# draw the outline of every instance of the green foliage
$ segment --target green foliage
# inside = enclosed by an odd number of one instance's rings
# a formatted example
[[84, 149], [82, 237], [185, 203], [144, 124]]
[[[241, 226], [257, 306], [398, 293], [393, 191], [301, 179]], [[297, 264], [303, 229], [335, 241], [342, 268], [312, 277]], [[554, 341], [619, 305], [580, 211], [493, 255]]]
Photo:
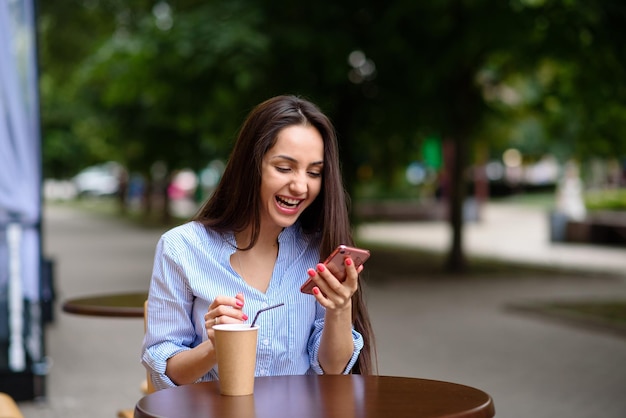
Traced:
[[123, 151], [122, 162], [141, 171], [147, 171], [154, 161], [164, 161], [172, 169], [188, 166], [198, 169], [209, 159], [226, 156], [229, 148], [227, 139], [233, 138], [239, 120], [224, 117], [225, 113], [239, 116], [242, 106], [238, 96], [245, 96], [253, 84], [261, 82], [254, 71], [256, 57], [263, 54], [268, 40], [254, 28], [258, 25], [258, 16], [241, 2], [232, 1], [222, 4], [212, 2], [187, 11], [170, 10], [172, 26], [159, 26], [158, 19], [148, 14], [142, 17], [133, 28], [112, 36], [81, 66], [79, 75], [82, 98], [93, 107], [102, 109], [107, 120], [113, 119], [114, 130], [107, 132], [105, 124], [101, 124], [100, 135], [107, 135], [110, 142]]
[[[116, 159], [135, 170], [146, 171], [155, 160], [165, 161], [172, 169], [188, 166], [198, 169], [211, 159], [227, 157], [237, 127], [251, 106], [272, 95], [292, 92], [312, 99], [331, 115], [339, 134], [346, 178], [353, 185], [362, 166], [370, 167], [385, 192], [406, 188], [395, 174], [420, 156], [421, 143], [432, 135], [469, 144], [479, 140], [499, 150], [512, 145], [531, 155], [552, 151], [564, 159], [577, 155], [626, 155], [626, 85], [624, 37], [626, 14], [622, 1], [543, 0], [479, 1], [442, 0], [425, 2], [325, 1], [309, 4], [280, 0], [252, 2], [233, 0], [228, 2], [183, 0], [174, 2], [98, 0], [41, 3], [39, 20], [45, 172], [51, 175], [65, 174], [94, 162]], [[374, 71], [362, 73], [348, 62], [351, 53], [360, 52]]]
[[[91, 117], [94, 113], [74, 93], [81, 87], [74, 84], [73, 75], [83, 59], [92, 53], [114, 27], [114, 10], [104, 2], [95, 8], [96, 3], [69, 0], [61, 2], [40, 2], [38, 20], [38, 52], [40, 63], [40, 86], [43, 144], [43, 175], [62, 178], [71, 176], [83, 167], [112, 158], [109, 150], [103, 150], [101, 138], [93, 137], [86, 140], [79, 133], [78, 123]], [[90, 3], [95, 7], [87, 7]]]
[[602, 190], [590, 191], [585, 194], [584, 199], [586, 208], [591, 211], [598, 210], [609, 210], [626, 211], [626, 189], [608, 189]]
[[[564, 160], [571, 157], [608, 156], [626, 156], [626, 126], [623, 122], [626, 108], [626, 91], [623, 81], [626, 76], [626, 50], [623, 43], [616, 41], [626, 35], [626, 6], [620, 1], [556, 1], [514, 2], [520, 10], [531, 7], [539, 12], [534, 18], [526, 39], [520, 39], [509, 52], [490, 57], [489, 73], [483, 73], [482, 83], [487, 94], [489, 105], [507, 118], [509, 127], [515, 127], [518, 121], [532, 119], [539, 122], [539, 130], [531, 136], [547, 151], [556, 152]], [[523, 140], [521, 149], [533, 140]]]

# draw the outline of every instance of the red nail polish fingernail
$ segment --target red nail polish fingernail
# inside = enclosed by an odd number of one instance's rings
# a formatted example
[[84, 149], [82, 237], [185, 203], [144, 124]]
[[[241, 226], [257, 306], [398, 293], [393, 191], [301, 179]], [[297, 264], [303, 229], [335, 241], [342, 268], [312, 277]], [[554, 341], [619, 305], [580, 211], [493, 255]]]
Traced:
[[248, 315], [244, 314], [243, 315], [242, 317], [244, 321], [248, 319]]
[[316, 275], [316, 274], [315, 270], [311, 269], [308, 269], [307, 272], [310, 277], [312, 277]]
[[325, 271], [325, 267], [324, 264], [318, 264], [317, 267], [318, 271], [321, 272]]
[[242, 307], [244, 304], [242, 301], [238, 300], [237, 299], [236, 304], [237, 306]]
[[345, 264], [349, 266], [350, 265], [352, 265], [352, 259], [348, 258], [345, 260]]
[[313, 289], [313, 293], [316, 295], [318, 295], [320, 292], [319, 288], [315, 287]]

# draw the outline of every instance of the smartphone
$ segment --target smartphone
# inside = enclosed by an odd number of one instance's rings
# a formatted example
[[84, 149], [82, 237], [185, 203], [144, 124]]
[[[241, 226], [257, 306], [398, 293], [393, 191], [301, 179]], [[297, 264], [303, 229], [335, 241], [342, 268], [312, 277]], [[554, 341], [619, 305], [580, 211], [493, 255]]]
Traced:
[[[357, 268], [362, 265], [369, 258], [370, 254], [369, 250], [343, 245], [339, 245], [329, 256], [323, 263], [337, 279], [343, 282], [346, 278], [345, 265], [344, 260], [349, 257], [354, 261], [356, 269]], [[312, 289], [316, 286], [314, 281], [310, 278], [301, 286], [300, 292], [312, 294]]]

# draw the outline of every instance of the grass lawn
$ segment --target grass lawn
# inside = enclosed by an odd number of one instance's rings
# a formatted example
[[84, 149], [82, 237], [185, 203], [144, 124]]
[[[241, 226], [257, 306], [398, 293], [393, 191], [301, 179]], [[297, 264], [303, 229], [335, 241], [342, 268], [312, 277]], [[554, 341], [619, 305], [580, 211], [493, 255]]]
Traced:
[[581, 300], [579, 301], [555, 301], [539, 304], [531, 304], [512, 306], [510, 308], [515, 311], [519, 311], [527, 313], [541, 315], [542, 317], [555, 320], [576, 326], [584, 327], [607, 332], [626, 337], [626, 300]]
[[618, 328], [622, 328], [626, 333], [626, 300], [612, 300], [590, 301], [583, 300], [575, 302], [554, 302], [545, 304], [542, 308], [548, 314], [569, 316], [573, 319], [578, 318], [582, 320], [601, 323], [605, 326], [610, 326]]
[[596, 302], [583, 301], [579, 302], [575, 302], [561, 303], [557, 302], [547, 305], [546, 309], [562, 310], [586, 316], [600, 319], [620, 325], [626, 326], [626, 301], [602, 301]]

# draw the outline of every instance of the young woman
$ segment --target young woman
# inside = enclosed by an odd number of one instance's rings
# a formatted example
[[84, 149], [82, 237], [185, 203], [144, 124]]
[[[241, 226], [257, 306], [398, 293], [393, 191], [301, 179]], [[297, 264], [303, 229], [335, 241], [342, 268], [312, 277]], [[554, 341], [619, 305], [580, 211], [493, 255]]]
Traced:
[[[278, 96], [261, 103], [249, 114], [242, 127], [220, 183], [214, 193], [191, 221], [165, 233], [157, 245], [148, 301], [147, 329], [142, 350], [142, 360], [156, 388], [162, 388], [218, 378], [212, 326], [219, 323], [239, 323], [249, 321], [262, 308], [281, 303], [286, 305], [262, 313], [256, 321], [259, 325], [256, 375], [372, 373], [373, 334], [362, 296], [358, 270], [351, 259], [346, 259], [346, 280], [341, 282], [320, 263], [339, 244], [353, 245], [345, 193], [340, 170], [336, 136], [331, 122], [313, 103], [294, 96]], [[301, 293], [299, 288], [310, 276], [316, 282], [313, 295]]]

